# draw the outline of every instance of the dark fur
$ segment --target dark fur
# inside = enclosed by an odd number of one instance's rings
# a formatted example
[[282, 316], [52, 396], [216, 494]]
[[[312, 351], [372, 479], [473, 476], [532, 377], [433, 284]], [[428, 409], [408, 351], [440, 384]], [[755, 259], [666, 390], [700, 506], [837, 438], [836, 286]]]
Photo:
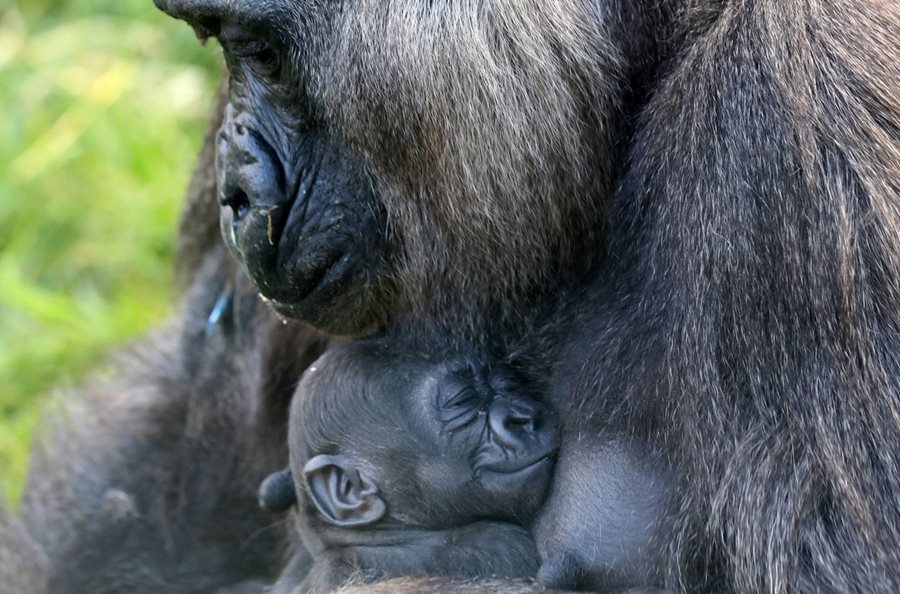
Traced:
[[422, 579], [402, 578], [374, 584], [351, 586], [340, 590], [338, 594], [395, 594], [403, 592], [427, 592], [431, 594], [492, 594], [499, 592], [506, 594], [550, 594], [560, 591], [547, 589], [529, 580], [505, 581], [498, 580], [478, 582], [474, 581], [452, 580], [437, 578]]
[[[668, 522], [660, 535], [669, 555], [668, 585], [673, 589], [719, 592], [894, 592], [900, 590], [900, 514], [897, 497], [900, 469], [900, 117], [900, 11], [889, 3], [725, 2], [719, 10], [696, 1], [679, 13], [683, 39], [655, 92], [642, 111], [631, 149], [630, 166], [614, 199], [610, 260], [567, 313], [572, 325], [558, 325], [564, 350], [557, 352], [550, 397], [572, 405], [568, 430], [584, 449], [606, 434], [620, 432], [656, 444], [672, 460], [675, 482]], [[555, 486], [566, 506], [594, 495], [579, 489], [577, 475], [562, 475]]]

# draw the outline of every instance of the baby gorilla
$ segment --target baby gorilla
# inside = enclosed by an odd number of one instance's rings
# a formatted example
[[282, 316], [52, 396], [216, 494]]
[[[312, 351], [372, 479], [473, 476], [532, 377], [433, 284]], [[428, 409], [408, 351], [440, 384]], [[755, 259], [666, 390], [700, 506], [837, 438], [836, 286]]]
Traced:
[[292, 592], [305, 572], [300, 591], [328, 592], [349, 581], [366, 582], [397, 576], [429, 575], [461, 579], [485, 577], [534, 577], [540, 562], [528, 526], [544, 500], [552, 472], [558, 437], [555, 418], [547, 407], [527, 394], [504, 366], [483, 364], [470, 358], [432, 360], [410, 349], [397, 351], [396, 341], [355, 342], [333, 349], [307, 370], [293, 402], [290, 423], [290, 471], [271, 476], [261, 487], [261, 504], [270, 509], [286, 509], [296, 501], [299, 532], [314, 559], [313, 568], [286, 572], [273, 591]]

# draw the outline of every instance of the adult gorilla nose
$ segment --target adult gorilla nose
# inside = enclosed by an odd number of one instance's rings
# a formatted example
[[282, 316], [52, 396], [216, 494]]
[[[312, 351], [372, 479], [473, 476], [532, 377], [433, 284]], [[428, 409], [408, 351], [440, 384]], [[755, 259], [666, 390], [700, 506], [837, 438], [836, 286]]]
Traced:
[[255, 129], [253, 120], [244, 114], [235, 117], [229, 106], [218, 140], [217, 155], [217, 169], [222, 228], [227, 242], [252, 273], [256, 272], [256, 279], [264, 293], [275, 279], [259, 272], [272, 270], [291, 211], [292, 199], [285, 190], [285, 173], [276, 151]]
[[233, 117], [229, 108], [219, 138], [217, 160], [220, 193], [219, 200], [222, 207], [230, 210], [230, 220], [236, 234], [241, 231], [243, 221], [253, 214], [264, 217], [268, 244], [275, 245], [282, 221], [286, 216], [290, 201], [285, 191], [284, 173], [274, 149], [245, 122]]

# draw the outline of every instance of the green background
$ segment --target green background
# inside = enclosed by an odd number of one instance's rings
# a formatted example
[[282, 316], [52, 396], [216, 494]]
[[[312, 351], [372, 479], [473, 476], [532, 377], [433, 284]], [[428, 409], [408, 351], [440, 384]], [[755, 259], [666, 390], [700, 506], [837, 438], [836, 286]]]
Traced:
[[87, 374], [102, 374], [107, 354], [163, 320], [172, 305], [173, 250], [178, 209], [202, 137], [221, 62], [217, 49], [201, 47], [190, 28], [157, 12], [151, 0], [114, 0], [18, 1], [0, 0], [0, 389], [0, 495], [15, 503], [27, 469], [27, 454], [37, 421], [49, 398], [79, 384]]

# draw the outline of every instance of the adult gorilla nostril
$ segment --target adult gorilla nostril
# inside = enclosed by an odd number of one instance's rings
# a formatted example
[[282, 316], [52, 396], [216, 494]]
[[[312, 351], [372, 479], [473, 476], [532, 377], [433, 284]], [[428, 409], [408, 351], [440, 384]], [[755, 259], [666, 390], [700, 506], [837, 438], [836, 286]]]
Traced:
[[221, 195], [220, 202], [222, 206], [231, 208], [233, 215], [233, 220], [234, 224], [239, 223], [250, 210], [250, 199], [246, 192], [240, 189]]
[[236, 222], [240, 221], [246, 215], [250, 208], [250, 203], [249, 198], [245, 192], [239, 192], [231, 205], [235, 218]]

